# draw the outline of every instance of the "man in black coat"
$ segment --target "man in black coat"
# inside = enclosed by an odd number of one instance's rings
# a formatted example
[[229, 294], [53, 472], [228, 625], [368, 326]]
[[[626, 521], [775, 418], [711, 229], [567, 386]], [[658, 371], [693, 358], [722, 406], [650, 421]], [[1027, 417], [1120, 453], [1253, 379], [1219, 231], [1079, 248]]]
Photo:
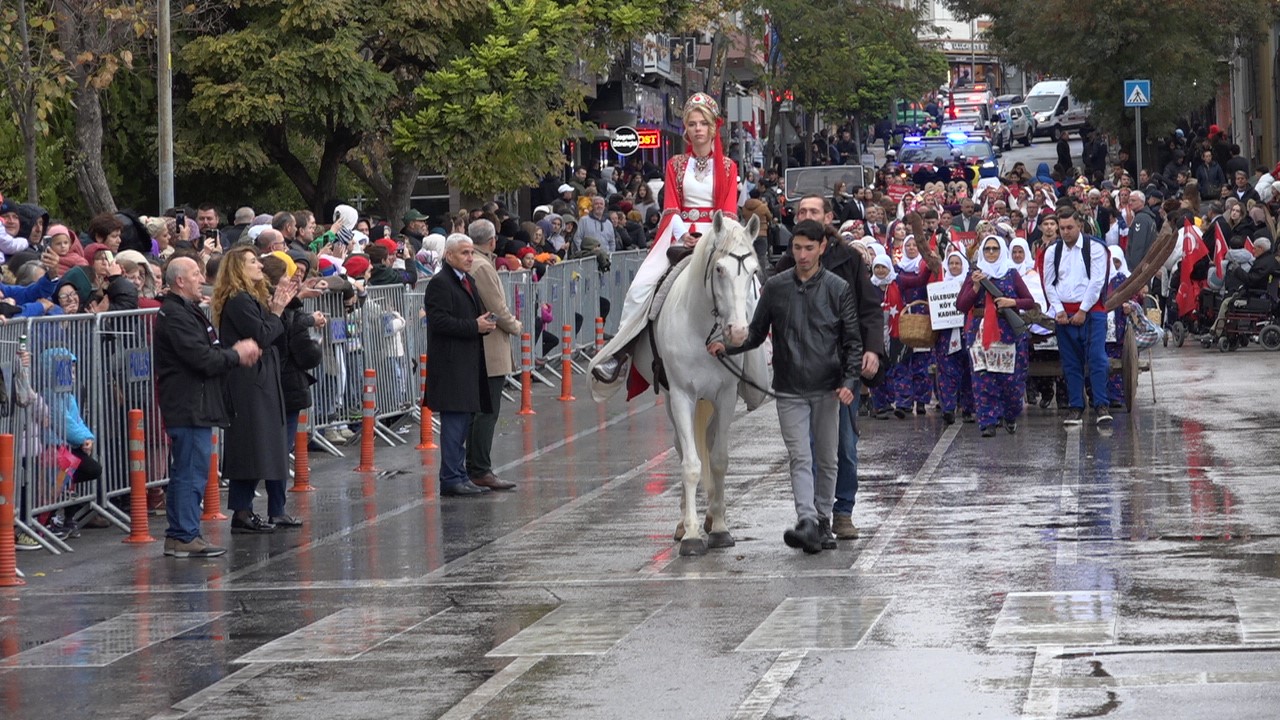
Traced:
[[210, 545], [200, 535], [201, 509], [212, 447], [212, 428], [228, 426], [229, 417], [224, 401], [223, 377], [237, 366], [249, 367], [257, 362], [262, 351], [253, 339], [244, 339], [227, 348], [220, 345], [216, 331], [199, 308], [204, 277], [198, 264], [192, 259], [180, 257], [172, 260], [165, 269], [165, 280], [170, 292], [164, 296], [156, 321], [154, 337], [154, 358], [160, 410], [170, 442], [170, 479], [166, 497], [168, 525], [163, 554], [174, 557], [215, 557], [226, 553], [225, 549]]
[[466, 445], [473, 414], [492, 410], [482, 337], [496, 328], [494, 316], [486, 311], [470, 272], [475, 252], [471, 239], [467, 235], [453, 234], [446, 239], [443, 268], [427, 284], [424, 300], [428, 331], [428, 348], [426, 405], [440, 417], [441, 429], [440, 495], [445, 496], [475, 496], [489, 491], [470, 482], [466, 468]]
[[[822, 266], [845, 281], [853, 291], [863, 348], [861, 377], [868, 384], [884, 379], [880, 369], [886, 362], [881, 292], [870, 282], [870, 272], [861, 253], [841, 242], [827, 243], [827, 248], [821, 259]], [[832, 519], [832, 531], [838, 539], [855, 539], [859, 533], [851, 518], [857, 491], [857, 447], [858, 435], [856, 420], [860, 398], [856, 394], [851, 405], [840, 407], [840, 421], [837, 478]], [[796, 209], [796, 221], [814, 220], [829, 227], [834, 219], [828, 200], [818, 194], [802, 197]], [[789, 249], [775, 265], [775, 273], [794, 267], [794, 259]]]

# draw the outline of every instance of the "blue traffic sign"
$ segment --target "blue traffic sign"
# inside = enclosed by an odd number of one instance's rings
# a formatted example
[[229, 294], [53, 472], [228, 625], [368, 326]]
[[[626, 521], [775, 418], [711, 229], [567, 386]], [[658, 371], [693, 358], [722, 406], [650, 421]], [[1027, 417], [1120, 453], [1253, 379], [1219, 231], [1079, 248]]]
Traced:
[[1124, 107], [1145, 107], [1151, 105], [1151, 84], [1150, 80], [1125, 80], [1123, 84], [1124, 90]]

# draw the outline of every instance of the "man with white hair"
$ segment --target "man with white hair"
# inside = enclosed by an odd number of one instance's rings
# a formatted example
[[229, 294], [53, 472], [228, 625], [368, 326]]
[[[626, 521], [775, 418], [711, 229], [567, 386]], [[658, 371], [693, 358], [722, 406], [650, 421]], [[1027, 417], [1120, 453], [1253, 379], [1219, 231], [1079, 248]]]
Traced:
[[473, 242], [467, 235], [454, 234], [446, 238], [443, 265], [426, 286], [424, 302], [430, 351], [427, 364], [428, 380], [425, 404], [440, 416], [440, 495], [445, 496], [476, 496], [490, 491], [471, 482], [466, 471], [466, 446], [474, 413], [491, 412], [493, 406], [486, 368], [483, 338], [497, 327], [493, 314], [487, 311], [480, 298], [474, 278], [470, 275], [476, 252]]
[[490, 311], [497, 328], [483, 337], [483, 342], [488, 389], [492, 404], [491, 411], [476, 413], [473, 417], [467, 445], [466, 469], [470, 480], [474, 485], [496, 491], [513, 490], [517, 484], [499, 478], [494, 474], [491, 455], [494, 436], [501, 405], [501, 393], [506, 376], [513, 372], [511, 337], [519, 337], [523, 326], [512, 314], [494, 263], [494, 255], [496, 248], [496, 231], [491, 221], [482, 219], [470, 223], [467, 230], [476, 250], [471, 271], [478, 297], [482, 305]]
[[1131, 191], [1129, 197], [1129, 205], [1134, 214], [1134, 219], [1129, 229], [1127, 245], [1125, 251], [1126, 261], [1131, 269], [1137, 267], [1155, 240], [1160, 226], [1159, 206], [1148, 206], [1146, 195], [1140, 191]]

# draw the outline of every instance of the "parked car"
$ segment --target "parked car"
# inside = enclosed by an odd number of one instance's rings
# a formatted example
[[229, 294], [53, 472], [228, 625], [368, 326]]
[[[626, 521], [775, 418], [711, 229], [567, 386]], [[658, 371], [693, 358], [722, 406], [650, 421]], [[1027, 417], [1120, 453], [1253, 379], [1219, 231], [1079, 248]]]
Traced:
[[1023, 95], [1011, 94], [1006, 94], [1004, 95], [1000, 95], [995, 98], [995, 108], [1000, 109], [1007, 108], [1014, 105], [1022, 104], [1024, 101]]
[[1011, 149], [1012, 144], [1015, 139], [1025, 146], [1029, 146], [1034, 138], [1036, 126], [1035, 119], [1029, 108], [1025, 104], [1011, 106], [1002, 110], [997, 111], [993, 144], [1005, 150]]

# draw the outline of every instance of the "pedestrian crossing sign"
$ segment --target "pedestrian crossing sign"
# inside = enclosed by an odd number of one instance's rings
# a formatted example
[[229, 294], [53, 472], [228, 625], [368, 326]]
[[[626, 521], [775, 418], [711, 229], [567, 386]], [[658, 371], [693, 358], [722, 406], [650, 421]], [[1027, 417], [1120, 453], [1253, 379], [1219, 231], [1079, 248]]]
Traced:
[[1150, 80], [1124, 80], [1124, 103], [1125, 107], [1148, 107], [1151, 103], [1151, 85]]

